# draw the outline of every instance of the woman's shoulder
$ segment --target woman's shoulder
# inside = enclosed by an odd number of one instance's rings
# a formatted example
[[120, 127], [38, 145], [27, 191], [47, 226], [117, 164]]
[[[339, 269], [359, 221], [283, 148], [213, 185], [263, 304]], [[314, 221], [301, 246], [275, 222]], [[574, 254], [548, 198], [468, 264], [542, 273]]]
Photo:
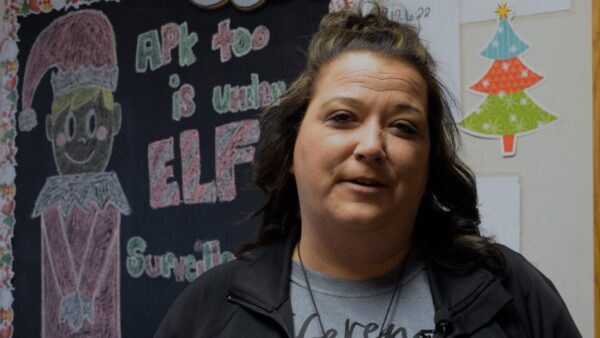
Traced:
[[[551, 281], [533, 264], [521, 254], [501, 244], [494, 244], [501, 250], [506, 262], [506, 269], [504, 281], [504, 284], [509, 283], [517, 283], [525, 292], [532, 287], [536, 289], [541, 285], [547, 285], [553, 292], [557, 293], [556, 289]], [[543, 289], [539, 291], [548, 291]]]
[[543, 274], [538, 268], [519, 253], [503, 245], [496, 244], [502, 252], [506, 261], [506, 273], [501, 283], [511, 295], [513, 299], [511, 306], [512, 310], [528, 323], [534, 337], [581, 337], [564, 301], [552, 281]]
[[250, 264], [251, 260], [247, 258], [238, 258], [215, 267], [205, 272], [188, 285], [179, 295], [170, 307], [154, 337], [166, 337], [193, 336], [193, 332], [209, 332], [222, 329], [229, 319], [236, 312], [236, 308], [226, 301], [233, 280], [236, 274]]

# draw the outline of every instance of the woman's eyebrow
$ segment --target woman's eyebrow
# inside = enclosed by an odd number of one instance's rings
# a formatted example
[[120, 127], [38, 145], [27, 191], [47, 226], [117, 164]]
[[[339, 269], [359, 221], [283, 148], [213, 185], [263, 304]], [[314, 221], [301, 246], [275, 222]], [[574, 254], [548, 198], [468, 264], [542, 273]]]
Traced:
[[333, 103], [339, 102], [350, 106], [364, 106], [365, 104], [360, 100], [350, 96], [335, 96], [327, 100], [321, 104], [321, 107], [325, 107]]
[[400, 103], [395, 105], [395, 111], [400, 112], [414, 111], [415, 112], [424, 115], [425, 113], [425, 111], [414, 105], [407, 103]]
[[[340, 102], [346, 105], [353, 107], [363, 107], [366, 105], [362, 101], [353, 97], [347, 96], [337, 96], [327, 100], [321, 104], [321, 107], [326, 107], [333, 103]], [[399, 103], [394, 106], [393, 112], [403, 113], [406, 112], [413, 111], [419, 114], [425, 114], [425, 111], [414, 105], [409, 103]]]

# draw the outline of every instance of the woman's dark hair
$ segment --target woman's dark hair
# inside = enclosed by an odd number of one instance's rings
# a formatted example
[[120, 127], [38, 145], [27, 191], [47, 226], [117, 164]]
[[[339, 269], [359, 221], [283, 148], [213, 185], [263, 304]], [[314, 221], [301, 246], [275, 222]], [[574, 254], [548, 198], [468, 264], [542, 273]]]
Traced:
[[415, 28], [407, 24], [394, 22], [388, 19], [384, 9], [376, 5], [366, 14], [362, 12], [363, 5], [360, 1], [356, 9], [327, 14], [322, 20], [308, 47], [307, 62], [304, 70], [277, 103], [265, 110], [261, 116], [261, 138], [254, 160], [254, 174], [256, 183], [267, 195], [266, 203], [253, 216], [263, 215], [256, 241], [243, 247], [237, 254], [242, 255], [250, 250], [290, 236], [290, 232], [299, 222], [299, 205], [295, 180], [290, 173], [295, 143], [299, 128], [310, 101], [321, 69], [344, 53], [356, 51], [373, 53], [379, 56], [401, 61], [414, 67], [424, 79], [428, 89], [428, 121], [430, 137], [429, 172], [427, 187], [419, 208], [414, 231], [414, 240], [435, 263], [457, 272], [466, 272], [481, 266], [486, 266], [501, 275], [506, 267], [501, 251], [479, 232], [480, 215], [477, 206], [477, 196], [474, 175], [457, 155], [460, 139], [452, 113], [448, 93], [435, 74], [435, 62], [421, 41]]

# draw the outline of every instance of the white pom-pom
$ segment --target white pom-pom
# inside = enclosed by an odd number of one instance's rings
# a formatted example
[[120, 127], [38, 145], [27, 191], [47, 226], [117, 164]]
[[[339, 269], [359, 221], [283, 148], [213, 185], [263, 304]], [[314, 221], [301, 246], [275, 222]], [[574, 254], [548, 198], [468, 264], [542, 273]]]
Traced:
[[13, 184], [16, 177], [16, 172], [14, 166], [10, 163], [6, 161], [2, 161], [1, 163], [0, 161], [0, 184]]
[[4, 287], [0, 287], [0, 308], [6, 309], [10, 308], [12, 304], [14, 299], [11, 291]]
[[36, 112], [31, 108], [30, 108], [23, 111], [19, 114], [18, 119], [19, 129], [26, 132], [30, 131], [37, 126], [37, 121]]

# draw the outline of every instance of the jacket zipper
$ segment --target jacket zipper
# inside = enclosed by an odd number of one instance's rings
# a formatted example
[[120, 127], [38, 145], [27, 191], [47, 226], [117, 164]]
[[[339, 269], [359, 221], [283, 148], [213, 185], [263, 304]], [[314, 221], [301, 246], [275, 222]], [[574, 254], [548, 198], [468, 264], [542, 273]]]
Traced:
[[279, 321], [269, 312], [247, 301], [242, 298], [234, 296], [230, 294], [225, 298], [229, 302], [241, 306], [247, 309], [264, 316], [277, 324], [286, 335], [287, 338], [292, 338], [286, 326]]

